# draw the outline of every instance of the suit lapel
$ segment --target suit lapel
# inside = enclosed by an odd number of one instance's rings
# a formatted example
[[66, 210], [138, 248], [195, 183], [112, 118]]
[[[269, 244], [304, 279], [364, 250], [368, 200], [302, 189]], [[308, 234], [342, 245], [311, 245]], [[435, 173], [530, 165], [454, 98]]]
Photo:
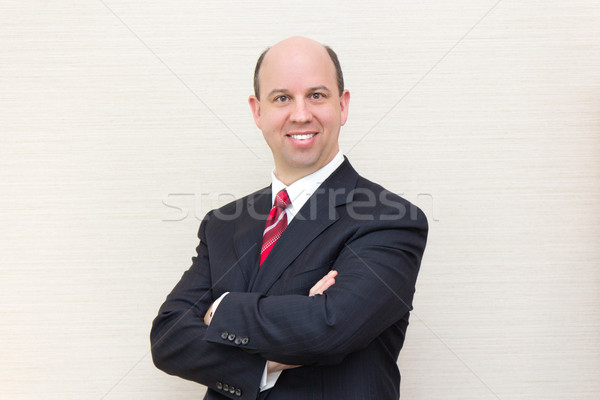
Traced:
[[267, 293], [272, 286], [285, 270], [308, 245], [322, 232], [340, 217], [335, 208], [346, 203], [349, 195], [356, 186], [358, 175], [346, 159], [318, 189], [304, 205], [283, 233], [264, 262], [251, 286], [251, 292]]
[[247, 209], [244, 209], [241, 216], [236, 222], [235, 232], [233, 236], [233, 243], [238, 261], [238, 264], [249, 287], [255, 277], [258, 266], [261, 244], [262, 246], [262, 236], [266, 220], [271, 207], [271, 188], [267, 187], [249, 196], [247, 203]]

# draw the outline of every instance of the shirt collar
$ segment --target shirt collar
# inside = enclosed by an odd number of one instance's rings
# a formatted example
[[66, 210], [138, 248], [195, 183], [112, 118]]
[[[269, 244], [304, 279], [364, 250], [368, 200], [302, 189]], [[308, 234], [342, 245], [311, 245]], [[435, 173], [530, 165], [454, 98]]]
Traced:
[[290, 206], [286, 208], [288, 223], [293, 219], [296, 214], [324, 181], [343, 163], [344, 159], [342, 152], [340, 150], [330, 162], [317, 171], [298, 180], [286, 187], [275, 175], [275, 170], [272, 171], [272, 200], [271, 204], [274, 204], [276, 194], [283, 189], [286, 189], [291, 202]]

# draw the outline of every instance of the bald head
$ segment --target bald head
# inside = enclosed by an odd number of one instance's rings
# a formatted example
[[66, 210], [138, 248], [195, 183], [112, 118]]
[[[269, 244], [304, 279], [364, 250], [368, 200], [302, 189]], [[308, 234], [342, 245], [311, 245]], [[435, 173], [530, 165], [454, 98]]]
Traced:
[[328, 46], [323, 45], [313, 40], [302, 37], [292, 37], [282, 41], [267, 49], [260, 55], [257, 61], [254, 73], [254, 92], [256, 97], [260, 100], [260, 73], [263, 63], [282, 58], [286, 58], [293, 57], [298, 54], [310, 54], [311, 56], [318, 57], [322, 55], [327, 55], [334, 68], [339, 95], [341, 96], [344, 90], [344, 82], [342, 70], [336, 53]]

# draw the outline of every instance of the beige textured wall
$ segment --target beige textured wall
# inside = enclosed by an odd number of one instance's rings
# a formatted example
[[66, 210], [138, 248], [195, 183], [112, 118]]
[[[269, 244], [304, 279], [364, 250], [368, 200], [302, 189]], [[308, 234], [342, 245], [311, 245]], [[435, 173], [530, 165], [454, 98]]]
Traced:
[[246, 105], [254, 60], [264, 47], [292, 34], [307, 35], [331, 45], [339, 52], [352, 95], [350, 120], [343, 130], [342, 148], [361, 173], [422, 206], [430, 218], [431, 232], [406, 345], [399, 361], [403, 373], [402, 398], [420, 400], [451, 399], [600, 399], [600, 201], [600, 4], [595, 0], [555, 1], [382, 1], [368, 7], [364, 1], [286, 3], [278, 1], [21, 1], [0, 1], [0, 399], [199, 399], [204, 387], [167, 376], [153, 367], [149, 354], [149, 326], [162, 300], [190, 263], [199, 219], [207, 210], [267, 184], [272, 161]]

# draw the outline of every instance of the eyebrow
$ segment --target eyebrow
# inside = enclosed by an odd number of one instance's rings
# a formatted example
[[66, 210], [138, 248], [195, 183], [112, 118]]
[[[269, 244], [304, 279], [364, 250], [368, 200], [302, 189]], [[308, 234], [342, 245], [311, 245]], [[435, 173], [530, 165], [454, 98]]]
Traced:
[[[327, 94], [330, 94], [331, 92], [329, 88], [323, 85], [319, 85], [319, 86], [312, 87], [308, 89], [309, 92], [322, 91], [327, 92]], [[276, 88], [271, 91], [267, 96], [267, 97], [271, 97], [276, 94], [279, 93], [288, 93], [290, 92], [286, 89], [282, 89]]]
[[320, 86], [313, 87], [308, 90], [311, 92], [320, 91], [324, 91], [329, 93], [331, 92], [328, 87], [327, 87], [323, 85], [318, 85]]

